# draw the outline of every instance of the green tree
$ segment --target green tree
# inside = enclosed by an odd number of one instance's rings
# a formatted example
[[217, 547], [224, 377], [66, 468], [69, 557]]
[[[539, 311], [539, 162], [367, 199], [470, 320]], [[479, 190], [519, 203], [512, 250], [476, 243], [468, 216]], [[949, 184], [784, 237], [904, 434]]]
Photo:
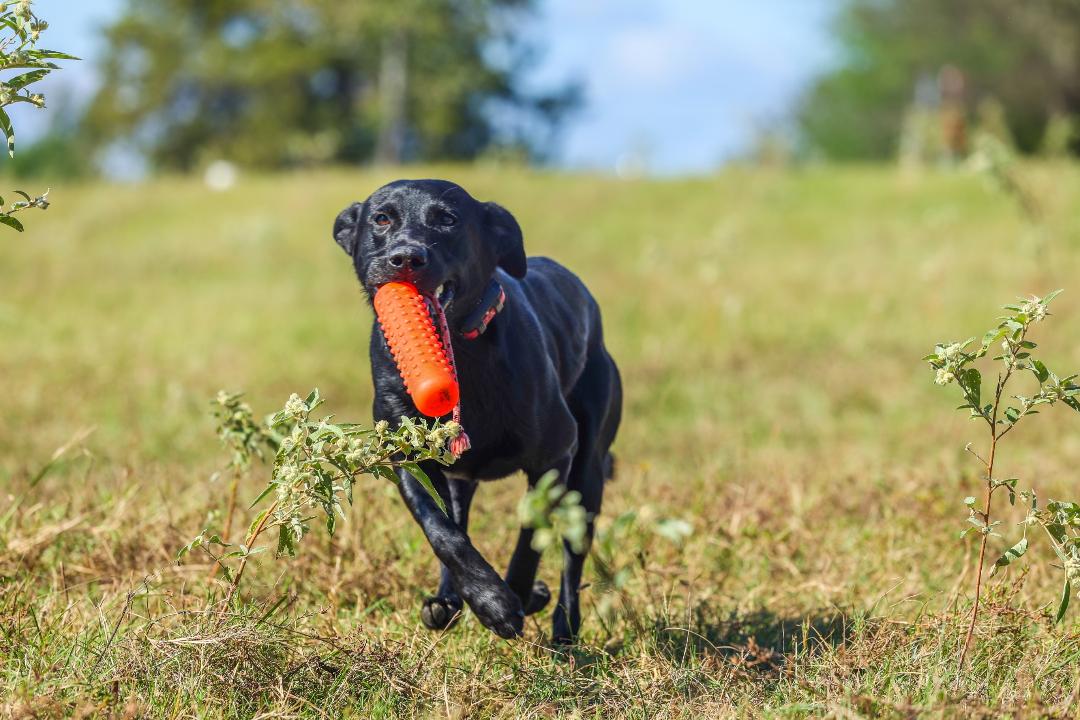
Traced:
[[[155, 167], [184, 170], [211, 158], [227, 158], [249, 166], [276, 167], [318, 162], [378, 159], [385, 162], [471, 158], [494, 144], [521, 145], [536, 153], [575, 100], [572, 87], [545, 95], [522, 92], [520, 78], [529, 49], [516, 33], [521, 16], [531, 10], [532, 0], [398, 0], [394, 2], [314, 0], [130, 0], [125, 13], [107, 30], [108, 50], [103, 63], [103, 84], [87, 113], [86, 130], [97, 147], [132, 138]], [[497, 134], [494, 117], [513, 119], [507, 132]]]
[[[31, 0], [0, 2], [0, 71], [16, 71], [16, 74], [0, 80], [0, 130], [6, 139], [8, 153], [11, 158], [15, 157], [15, 131], [9, 115], [3, 108], [16, 103], [26, 103], [39, 108], [45, 108], [45, 97], [30, 87], [59, 67], [52, 60], [71, 60], [78, 59], [61, 52], [37, 48], [37, 43], [49, 24], [33, 13]], [[48, 191], [34, 198], [24, 191], [15, 189], [14, 193], [23, 199], [12, 202], [6, 209], [0, 197], [0, 223], [21, 232], [24, 225], [13, 215], [29, 208], [45, 209], [49, 206]]]
[[836, 31], [843, 53], [839, 66], [822, 76], [807, 94], [798, 113], [805, 141], [831, 158], [883, 158], [895, 152], [904, 117], [920, 79], [933, 80], [947, 65], [960, 69], [966, 81], [963, 102], [970, 115], [981, 100], [994, 97], [1003, 105], [1008, 126], [1020, 151], [1031, 152], [1039, 149], [1049, 117], [1080, 115], [1080, 0], [847, 0], [836, 20]]

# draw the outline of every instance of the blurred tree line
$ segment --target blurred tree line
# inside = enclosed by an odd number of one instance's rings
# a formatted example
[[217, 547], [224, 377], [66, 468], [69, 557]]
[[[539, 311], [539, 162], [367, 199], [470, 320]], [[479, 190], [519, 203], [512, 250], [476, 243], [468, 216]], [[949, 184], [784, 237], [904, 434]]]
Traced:
[[[77, 126], [55, 133], [82, 147], [102, 151], [119, 144], [144, 156], [152, 169], [185, 171], [221, 158], [249, 167], [277, 168], [316, 163], [378, 161], [386, 163], [470, 159], [496, 148], [534, 159], [541, 158], [559, 124], [577, 101], [577, 88], [571, 84], [544, 93], [527, 90], [522, 79], [532, 53], [520, 30], [534, 3], [529, 0], [129, 0], [119, 19], [107, 28], [101, 86]], [[41, 145], [45, 161], [60, 162], [59, 141], [47, 138]]]
[[836, 29], [842, 52], [840, 64], [816, 82], [805, 97], [797, 117], [803, 136], [813, 148], [834, 159], [876, 159], [893, 155], [912, 126], [911, 106], [939, 111], [942, 140], [952, 154], [965, 149], [964, 125], [973, 121], [1025, 152], [1079, 150], [1076, 130], [1080, 109], [1080, 0], [846, 0], [837, 18]]

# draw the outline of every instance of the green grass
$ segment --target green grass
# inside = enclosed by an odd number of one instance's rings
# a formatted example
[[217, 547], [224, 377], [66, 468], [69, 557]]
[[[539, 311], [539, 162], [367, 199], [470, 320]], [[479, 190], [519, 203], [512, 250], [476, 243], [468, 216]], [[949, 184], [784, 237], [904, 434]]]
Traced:
[[[368, 421], [371, 395], [365, 348], [371, 317], [346, 258], [329, 237], [335, 213], [392, 175], [346, 170], [244, 179], [231, 193], [211, 194], [194, 180], [167, 179], [136, 187], [56, 185], [50, 211], [26, 216], [27, 233], [0, 235], [0, 701], [13, 718], [106, 714], [118, 717], [385, 716], [520, 717], [951, 717], [1074, 716], [1080, 694], [1080, 626], [1076, 609], [1057, 627], [1045, 611], [1057, 598], [1055, 571], [1044, 562], [994, 578], [967, 672], [954, 676], [974, 571], [973, 543], [956, 539], [967, 515], [961, 499], [982, 486], [963, 444], [981, 437], [919, 359], [935, 341], [976, 334], [1015, 293], [1067, 289], [1038, 335], [1050, 367], [1080, 370], [1080, 168], [1038, 165], [1023, 173], [1048, 210], [1045, 229], [1028, 229], [1011, 201], [963, 173], [904, 177], [892, 168], [820, 168], [788, 172], [737, 170], [696, 180], [634, 181], [488, 168], [413, 168], [402, 174], [446, 176], [514, 211], [525, 230], [527, 249], [563, 261], [589, 284], [604, 310], [608, 343], [623, 372], [626, 396], [618, 478], [608, 486], [601, 528], [624, 511], [690, 520], [695, 533], [682, 549], [644, 529], [617, 543], [615, 560], [635, 573], [605, 614], [596, 584], [586, 589], [584, 642], [571, 657], [553, 657], [543, 646], [550, 614], [529, 621], [523, 641], [502, 642], [468, 616], [448, 634], [430, 634], [419, 625], [419, 601], [437, 585], [437, 566], [418, 529], [386, 483], [366, 481], [348, 521], [332, 540], [318, 530], [293, 561], [261, 556], [245, 578], [246, 605], [230, 617], [208, 610], [221, 591], [202, 561], [175, 566], [174, 551], [207, 524], [220, 523], [228, 489], [207, 403], [219, 388], [243, 389], [259, 414], [317, 385], [341, 419]], [[1080, 425], [1062, 409], [1059, 424], [1038, 417], [1007, 440], [998, 467], [1049, 497], [1075, 495]], [[483, 485], [474, 507], [472, 536], [497, 567], [506, 565], [515, 535], [513, 511], [524, 484], [516, 479]], [[94, 429], [33, 483], [54, 452], [86, 427]], [[240, 494], [253, 499], [266, 471], [257, 467]], [[560, 559], [548, 556], [540, 575], [554, 585]]]

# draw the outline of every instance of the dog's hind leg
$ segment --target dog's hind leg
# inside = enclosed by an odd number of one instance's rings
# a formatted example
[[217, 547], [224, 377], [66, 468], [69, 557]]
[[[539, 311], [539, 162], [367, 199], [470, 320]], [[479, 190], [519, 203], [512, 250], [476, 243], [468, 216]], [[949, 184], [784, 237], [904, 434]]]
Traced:
[[567, 489], [581, 493], [581, 504], [586, 513], [585, 545], [579, 553], [564, 541], [564, 559], [558, 603], [553, 614], [552, 643], [569, 644], [576, 640], [581, 626], [579, 592], [584, 563], [594, 535], [595, 519], [600, 513], [605, 482], [614, 473], [614, 458], [610, 451], [621, 415], [621, 387], [617, 369], [605, 352], [591, 356], [582, 377], [570, 395], [570, 407], [577, 423], [578, 445], [567, 480]]
[[598, 461], [592, 442], [588, 442], [579, 448], [568, 478], [567, 489], [581, 493], [581, 504], [586, 512], [586, 523], [585, 546], [577, 553], [568, 541], [564, 541], [564, 557], [558, 603], [554, 611], [552, 625], [552, 643], [559, 645], [572, 644], [577, 637], [581, 624], [579, 593], [584, 563], [594, 535], [595, 519], [600, 511], [604, 481], [602, 465]]
[[[421, 620], [428, 629], [446, 629], [455, 623], [460, 616], [463, 606], [462, 599], [453, 586], [451, 573], [445, 564], [440, 562], [441, 573], [439, 586], [435, 595], [425, 598], [421, 610]], [[467, 532], [470, 506], [477, 487], [476, 481], [448, 479], [446, 485], [448, 492], [442, 496], [453, 520], [463, 532]]]
[[[532, 547], [534, 528], [521, 527], [516, 546], [508, 566], [506, 582], [518, 596], [522, 603], [526, 616], [540, 611], [550, 602], [551, 594], [546, 584], [542, 581], [536, 579], [541, 554]], [[559, 484], [565, 484], [569, 472], [571, 460], [567, 458], [557, 463], [553, 469], [559, 473]], [[528, 485], [531, 490], [544, 473], [529, 473]]]

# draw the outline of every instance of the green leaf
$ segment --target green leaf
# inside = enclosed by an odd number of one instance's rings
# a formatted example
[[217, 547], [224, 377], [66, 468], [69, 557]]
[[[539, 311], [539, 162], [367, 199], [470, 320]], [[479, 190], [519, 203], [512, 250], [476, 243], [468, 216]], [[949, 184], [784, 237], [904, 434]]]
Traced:
[[50, 71], [49, 69], [37, 69], [15, 77], [5, 82], [11, 90], [19, 90], [35, 82], [39, 81], [47, 75]]
[[445, 504], [427, 474], [415, 462], [406, 462], [401, 464], [424, 488], [444, 513], [448, 514]]
[[[1049, 535], [1059, 544], [1063, 545], [1067, 543], [1068, 539], [1068, 531], [1065, 526], [1057, 522], [1045, 523], [1044, 527]], [[1059, 550], [1059, 555], [1064, 562], [1067, 559], [1061, 555]], [[1059, 549], [1055, 547], [1056, 552]]]
[[1025, 537], [1018, 542], [999, 557], [990, 571], [990, 575], [993, 576], [999, 568], [1004, 567], [1025, 554], [1028, 548], [1028, 539]]
[[1050, 375], [1048, 370], [1042, 361], [1036, 359], [1031, 361], [1031, 370], [1041, 384], [1046, 382]]
[[1006, 332], [1000, 327], [999, 328], [986, 332], [982, 340], [982, 345], [984, 350], [1002, 338]]
[[276, 489], [276, 485], [270, 483], [248, 507], [249, 510], [253, 508], [257, 505], [264, 499], [273, 491]]
[[254, 533], [256, 529], [266, 516], [269, 511], [269, 506], [256, 515], [249, 527], [248, 532], [249, 537]]
[[21, 40], [26, 40], [26, 33], [22, 24], [16, 22], [12, 16], [6, 16], [4, 17], [0, 17], [0, 25], [7, 27], [19, 36]]
[[52, 70], [60, 69], [59, 65], [39, 59], [29, 58], [24, 62], [18, 62], [4, 63], [0, 69], [6, 70], [11, 69], [34, 68], [40, 68]]
[[959, 373], [957, 380], [964, 390], [969, 400], [975, 405], [981, 404], [981, 375], [977, 369], [969, 368]]
[[12, 216], [4, 214], [0, 214], [0, 224], [8, 226], [20, 232], [23, 232], [24, 228], [21, 222]]
[[7, 112], [0, 108], [0, 129], [4, 134], [7, 140], [8, 151], [10, 157], [14, 157], [15, 137], [13, 127]]
[[1055, 618], [1055, 622], [1061, 622], [1063, 619], [1071, 601], [1071, 580], [1066, 580]]
[[339, 427], [333, 424], [326, 424], [319, 427], [315, 432], [311, 433], [310, 439], [314, 442], [318, 441], [329, 435], [333, 435], [340, 439], [344, 439], [345, 435], [343, 430]]
[[1058, 289], [1049, 293], [1044, 297], [1042, 299], [1043, 304], [1048, 304], [1056, 297], [1063, 292], [1063, 289]]
[[399, 481], [399, 477], [388, 467], [383, 465], [375, 465], [369, 470], [373, 474], [385, 478], [396, 485]]
[[999, 483], [1000, 485], [1005, 487], [1009, 495], [1010, 505], [1015, 505], [1016, 499], [1016, 487], [1018, 482], [1018, 478], [1010, 478]]
[[277, 554], [293, 556], [295, 555], [296, 546], [295, 539], [289, 527], [285, 525], [280, 525], [279, 529], [277, 549]]
[[655, 526], [655, 532], [659, 535], [678, 545], [680, 545], [689, 537], [693, 534], [693, 525], [684, 520], [675, 518], [669, 518], [658, 521]]
[[62, 52], [50, 50], [35, 50], [30, 52], [31, 55], [37, 57], [53, 59], [70, 60], [81, 60], [81, 58]]

